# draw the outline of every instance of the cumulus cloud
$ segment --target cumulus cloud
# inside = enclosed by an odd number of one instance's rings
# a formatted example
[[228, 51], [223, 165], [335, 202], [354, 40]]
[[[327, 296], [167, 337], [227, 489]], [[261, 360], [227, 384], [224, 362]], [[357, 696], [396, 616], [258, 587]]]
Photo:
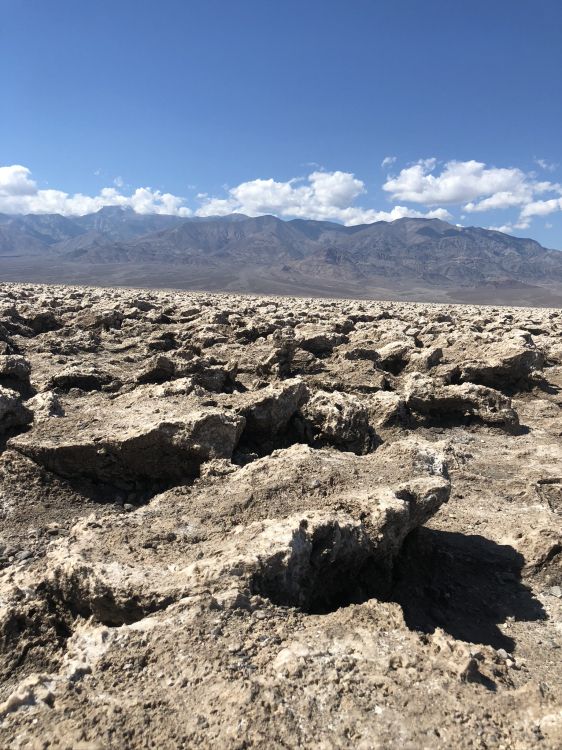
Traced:
[[226, 198], [210, 198], [202, 195], [203, 203], [195, 214], [202, 217], [240, 213], [252, 216], [271, 214], [286, 218], [304, 218], [320, 220], [338, 221], [348, 225], [353, 225], [384, 220], [389, 221], [406, 216], [447, 219], [451, 216], [445, 209], [439, 208], [426, 213], [402, 206], [396, 206], [389, 211], [380, 211], [353, 205], [354, 200], [366, 192], [364, 183], [351, 173], [339, 171], [330, 172], [314, 171], [305, 179], [294, 179], [282, 182], [271, 179], [260, 179], [244, 182], [230, 189]]
[[12, 165], [0, 167], [0, 197], [17, 196], [15, 197], [27, 196], [35, 194], [37, 190], [36, 184], [31, 178], [30, 170], [21, 165]]
[[523, 220], [536, 216], [543, 216], [548, 215], [557, 211], [562, 211], [562, 198], [554, 198], [546, 200], [540, 200], [534, 201], [524, 206], [519, 217]]
[[[172, 214], [180, 216], [190, 216], [193, 211], [184, 205], [184, 200], [180, 197], [146, 187], [137, 188], [131, 195], [125, 195], [116, 187], [105, 187], [95, 196], [88, 196], [81, 193], [70, 194], [63, 191], [52, 189], [40, 189], [32, 178], [30, 170], [23, 165], [0, 166], [0, 212], [11, 214], [44, 213], [58, 213], [66, 216], [81, 215], [94, 212], [105, 206], [114, 206], [129, 207], [142, 214]], [[116, 186], [122, 187], [120, 178], [116, 178]]]
[[521, 209], [517, 221], [498, 227], [491, 227], [489, 228], [508, 233], [512, 233], [516, 230], [521, 230], [528, 229], [531, 225], [532, 219], [536, 217], [543, 217], [562, 210], [562, 198], [554, 198], [545, 200], [538, 200], [530, 202]]
[[[213, 197], [204, 192], [197, 195], [200, 205], [195, 214], [201, 217], [224, 215], [237, 212], [252, 216], [272, 214], [285, 218], [306, 218], [335, 221], [350, 225], [410, 217], [450, 219], [451, 215], [446, 209], [438, 208], [425, 212], [402, 205], [397, 205], [387, 210], [378, 210], [355, 205], [357, 199], [366, 192], [365, 183], [350, 172], [313, 170], [306, 178], [296, 178], [284, 182], [271, 179], [258, 179], [247, 181], [229, 189], [224, 197]], [[113, 186], [101, 189], [97, 195], [92, 196], [81, 193], [70, 194], [61, 190], [40, 188], [32, 177], [30, 170], [22, 165], [0, 166], [0, 212], [11, 214], [42, 213], [58, 213], [66, 216], [81, 215], [94, 212], [105, 206], [129, 207], [141, 214], [169, 214], [186, 217], [194, 213], [181, 197], [142, 186], [127, 194], [123, 191], [124, 182], [120, 176], [113, 179]]]
[[447, 162], [440, 174], [434, 174], [436, 159], [430, 159], [402, 169], [398, 175], [389, 177], [382, 187], [395, 199], [427, 205], [461, 203], [500, 193], [511, 196], [519, 193], [525, 188], [527, 179], [525, 174], [518, 168], [503, 168], [487, 167], [484, 163], [473, 160], [463, 162], [457, 161]]
[[[475, 160], [446, 162], [440, 172], [435, 173], [437, 162], [433, 158], [420, 161], [401, 170], [398, 175], [390, 176], [384, 184], [383, 189], [391, 194], [394, 199], [432, 206], [439, 204], [462, 204], [462, 210], [468, 213], [493, 211], [516, 208], [520, 211], [517, 222], [502, 224], [501, 231], [528, 228], [531, 217], [546, 214], [562, 209], [559, 197], [537, 200], [538, 196], [548, 192], [562, 195], [562, 185], [548, 181], [538, 181], [533, 173], [528, 174], [516, 167], [503, 168], [491, 167]], [[542, 160], [538, 160], [539, 165], [547, 170], [552, 166]]]
[[[516, 167], [496, 168], [477, 161], [450, 161], [439, 165], [435, 157], [405, 166], [397, 174], [388, 176], [382, 187], [394, 200], [388, 208], [366, 207], [366, 184], [351, 172], [312, 169], [308, 175], [283, 181], [259, 178], [243, 182], [233, 187], [225, 187], [223, 195], [197, 194], [198, 207], [194, 211], [181, 196], [146, 187], [129, 190], [121, 177], [115, 177], [111, 186], [105, 187], [96, 194], [70, 193], [56, 189], [39, 187], [28, 168], [22, 165], [0, 166], [0, 212], [14, 214], [37, 213], [59, 213], [67, 216], [88, 214], [106, 206], [128, 207], [143, 215], [150, 213], [205, 217], [238, 213], [254, 216], [271, 214], [284, 218], [300, 218], [333, 221], [351, 225], [394, 220], [407, 217], [454, 220], [448, 207], [455, 206], [455, 218], [476, 213], [511, 211], [511, 215], [493, 220], [499, 230], [510, 232], [528, 228], [535, 217], [544, 217], [562, 210], [562, 184], [537, 179], [536, 173], [527, 173]], [[396, 157], [386, 157], [384, 161], [389, 165]]]
[[496, 231], [501, 232], [507, 234], [512, 234], [514, 230], [514, 229], [513, 225], [509, 224], [502, 224], [504, 225], [496, 226], [489, 226], [488, 229], [492, 231]]

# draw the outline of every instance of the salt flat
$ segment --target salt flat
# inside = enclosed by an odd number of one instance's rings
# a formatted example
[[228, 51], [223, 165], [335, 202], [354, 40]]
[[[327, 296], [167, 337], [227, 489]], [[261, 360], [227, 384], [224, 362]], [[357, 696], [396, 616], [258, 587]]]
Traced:
[[375, 748], [558, 748], [562, 742], [562, 681], [559, 667], [562, 642], [562, 418], [562, 314], [558, 309], [278, 297], [7, 283], [0, 286], [0, 518], [0, 745], [12, 748], [340, 747]]

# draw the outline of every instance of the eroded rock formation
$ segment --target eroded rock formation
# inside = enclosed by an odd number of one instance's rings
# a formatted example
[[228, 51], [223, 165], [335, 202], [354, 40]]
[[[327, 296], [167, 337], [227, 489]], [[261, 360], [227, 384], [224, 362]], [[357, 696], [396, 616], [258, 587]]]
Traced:
[[562, 740], [559, 656], [562, 645], [561, 499], [562, 316], [559, 311], [260, 297], [14, 284], [0, 286], [0, 746], [13, 748], [296, 747], [418, 748], [559, 747]]

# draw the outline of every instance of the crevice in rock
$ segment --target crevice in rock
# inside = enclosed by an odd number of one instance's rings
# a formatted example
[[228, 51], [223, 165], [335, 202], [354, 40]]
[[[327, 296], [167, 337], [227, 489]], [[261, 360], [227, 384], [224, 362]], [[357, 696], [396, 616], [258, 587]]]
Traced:
[[409, 428], [413, 430], [420, 428], [435, 429], [452, 429], [456, 428], [477, 429], [493, 429], [500, 430], [514, 436], [528, 433], [529, 429], [523, 425], [513, 425], [491, 424], [477, 415], [473, 414], [455, 414], [454, 412], [446, 413], [437, 410], [424, 416], [417, 413], [412, 413], [410, 417]]
[[73, 631], [74, 617], [57, 599], [39, 592], [38, 598], [30, 603], [23, 602], [19, 605], [13, 602], [2, 621], [0, 633], [0, 701], [10, 693], [23, 677], [34, 672], [51, 672], [57, 669], [67, 641]]
[[317, 528], [308, 543], [304, 534], [295, 531], [290, 554], [280, 553], [262, 561], [251, 582], [251, 592], [267, 598], [276, 605], [295, 608], [310, 615], [324, 615], [345, 607], [374, 599], [401, 604], [408, 628], [423, 633], [432, 633], [438, 626], [458, 640], [486, 644], [513, 652], [515, 641], [498, 627], [509, 617], [530, 621], [544, 619], [546, 615], [541, 605], [521, 581], [523, 557], [511, 547], [499, 545], [482, 537], [419, 528], [408, 535], [396, 558], [377, 553], [361, 526], [347, 528], [331, 522]]
[[256, 458], [261, 458], [271, 454], [275, 450], [288, 448], [297, 443], [306, 443], [306, 441], [299, 418], [295, 414], [289, 421], [286, 428], [275, 433], [265, 434], [248, 426], [243, 430], [240, 440], [236, 448], [233, 459], [235, 463], [245, 463]]
[[391, 564], [389, 559], [377, 555], [363, 525], [347, 527], [332, 521], [317, 527], [309, 538], [306, 534], [306, 521], [294, 535], [289, 556], [282, 552], [262, 561], [251, 582], [252, 593], [262, 595], [277, 605], [297, 608], [308, 614], [327, 614], [347, 606], [364, 602], [374, 597], [380, 597], [387, 589], [391, 580]]
[[97, 624], [112, 628], [132, 624], [165, 609], [175, 602], [176, 598], [170, 596], [143, 603], [135, 596], [119, 602], [109, 588], [101, 594], [93, 595], [74, 582], [64, 592], [56, 582], [46, 582], [37, 587], [35, 599], [31, 602], [11, 602], [10, 609], [1, 624], [0, 635], [0, 702], [7, 697], [23, 678], [33, 673], [53, 673], [58, 671], [67, 648], [67, 642], [74, 632], [80, 619], [91, 619]]
[[75, 585], [64, 592], [54, 590], [51, 595], [59, 601], [61, 607], [65, 608], [74, 620], [80, 617], [86, 619], [92, 618], [97, 623], [110, 627], [119, 627], [135, 623], [154, 613], [164, 610], [177, 600], [170, 596], [150, 601], [142, 601], [135, 595], [122, 601], [117, 599], [111, 589], [107, 588], [104, 592], [94, 595], [82, 590], [79, 585]]
[[396, 377], [400, 375], [409, 363], [409, 358], [397, 356], [397, 357], [390, 358], [383, 362], [377, 362], [377, 364], [383, 371], [392, 375]]
[[114, 505], [117, 510], [122, 509], [129, 511], [147, 504], [157, 495], [174, 487], [190, 485], [199, 477], [199, 473], [186, 475], [170, 482], [151, 480], [140, 477], [133, 483], [123, 484], [114, 484], [101, 482], [89, 476], [78, 474], [72, 477], [47, 469], [42, 470], [57, 480], [64, 483], [75, 492], [90, 502], [102, 505]]

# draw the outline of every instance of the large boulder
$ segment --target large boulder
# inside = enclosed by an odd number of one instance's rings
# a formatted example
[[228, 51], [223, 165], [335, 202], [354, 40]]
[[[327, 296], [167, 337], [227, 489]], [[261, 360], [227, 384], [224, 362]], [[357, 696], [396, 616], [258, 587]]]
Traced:
[[73, 323], [76, 327], [86, 329], [96, 329], [108, 331], [114, 329], [120, 329], [122, 325], [124, 317], [120, 311], [115, 309], [106, 309], [95, 308], [91, 309], [86, 309], [77, 314], [73, 319]]
[[388, 377], [386, 373], [376, 368], [370, 360], [351, 360], [335, 357], [329, 360], [324, 360], [325, 366], [320, 374], [311, 378], [307, 382], [319, 388], [327, 390], [338, 390], [344, 392], [352, 392], [364, 394], [374, 393], [387, 387]]
[[16, 391], [0, 386], [0, 435], [2, 435], [8, 430], [12, 428], [26, 426], [31, 422], [33, 417], [32, 413], [22, 402], [20, 395]]
[[314, 445], [331, 445], [360, 454], [368, 452], [372, 445], [374, 436], [370, 428], [367, 410], [358, 398], [352, 395], [336, 391], [332, 392], [317, 391], [301, 409], [305, 434], [307, 441]]
[[297, 343], [300, 348], [317, 356], [323, 356], [330, 355], [335, 347], [348, 341], [348, 337], [345, 334], [333, 331], [326, 327], [311, 325], [299, 325], [295, 330]]
[[236, 399], [234, 410], [245, 418], [244, 438], [259, 442], [272, 440], [283, 434], [288, 428], [291, 420], [308, 398], [308, 388], [300, 379], [288, 379], [277, 385], [269, 386], [256, 392], [245, 394], [243, 398]]
[[[49, 551], [47, 563], [37, 574], [43, 585], [34, 587], [73, 612], [109, 625], [129, 624], [186, 597], [212, 595], [216, 608], [245, 608], [253, 594], [277, 604], [313, 613], [325, 612], [384, 593], [391, 579], [394, 561], [407, 535], [434, 515], [449, 496], [450, 486], [441, 446], [410, 438], [384, 447], [365, 458], [328, 449], [315, 450], [298, 444], [256, 461], [242, 469], [201, 479], [189, 488], [171, 488], [137, 511], [102, 524], [92, 517], [78, 522], [69, 536]], [[14, 607], [21, 612], [21, 600], [15, 591]], [[187, 517], [190, 523], [177, 523]]]
[[526, 390], [532, 387], [536, 374], [544, 367], [545, 358], [540, 350], [521, 344], [514, 344], [509, 341], [502, 345], [497, 345], [482, 352], [475, 358], [464, 361], [460, 366], [460, 381], [469, 382], [502, 390], [506, 389]]
[[9, 354], [5, 355], [0, 355], [0, 385], [10, 389], [18, 391], [21, 394], [28, 394], [31, 389], [30, 382], [31, 364], [25, 357], [15, 354]]
[[150, 383], [162, 383], [180, 377], [177, 373], [176, 363], [170, 356], [162, 355], [156, 355], [144, 364], [141, 370], [137, 373], [136, 378], [137, 383], [141, 384]]
[[443, 351], [441, 347], [434, 346], [430, 346], [414, 350], [411, 355], [409, 362], [406, 368], [406, 372], [413, 372], [418, 371], [425, 372], [439, 365], [443, 357]]
[[182, 352], [171, 355], [161, 354], [154, 357], [146, 363], [136, 377], [137, 383], [161, 383], [179, 378], [190, 377], [193, 383], [209, 391], [218, 392], [233, 390], [237, 370], [236, 363], [222, 363], [213, 357], [206, 358], [195, 355], [191, 352]]
[[25, 402], [25, 407], [31, 411], [33, 415], [33, 421], [36, 423], [55, 417], [60, 417], [64, 416], [64, 409], [57, 394], [51, 391], [45, 391], [37, 394]]
[[370, 422], [377, 431], [388, 429], [402, 428], [408, 425], [409, 421], [409, 413], [404, 400], [398, 393], [391, 391], [380, 391], [364, 397], [364, 402]]
[[530, 390], [537, 381], [546, 363], [545, 353], [536, 344], [532, 336], [526, 331], [512, 328], [510, 324], [500, 326], [487, 326], [488, 330], [482, 333], [456, 333], [447, 341], [446, 361], [457, 366], [455, 378], [456, 382], [470, 382], [504, 391]]
[[294, 329], [288, 326], [276, 330], [268, 337], [267, 341], [270, 345], [265, 356], [262, 356], [257, 363], [256, 370], [258, 373], [266, 376], [273, 375], [282, 378], [290, 377], [292, 370], [292, 362], [297, 347]]
[[367, 360], [375, 363], [378, 359], [378, 344], [372, 341], [366, 340], [361, 340], [353, 342], [343, 350], [343, 358], [354, 361], [359, 360]]
[[59, 330], [62, 326], [61, 322], [51, 310], [41, 310], [28, 313], [23, 316], [26, 324], [36, 335], [51, 331]]
[[376, 350], [374, 361], [377, 367], [385, 371], [394, 375], [400, 374], [408, 364], [415, 349], [409, 341], [397, 340], [384, 345]]

